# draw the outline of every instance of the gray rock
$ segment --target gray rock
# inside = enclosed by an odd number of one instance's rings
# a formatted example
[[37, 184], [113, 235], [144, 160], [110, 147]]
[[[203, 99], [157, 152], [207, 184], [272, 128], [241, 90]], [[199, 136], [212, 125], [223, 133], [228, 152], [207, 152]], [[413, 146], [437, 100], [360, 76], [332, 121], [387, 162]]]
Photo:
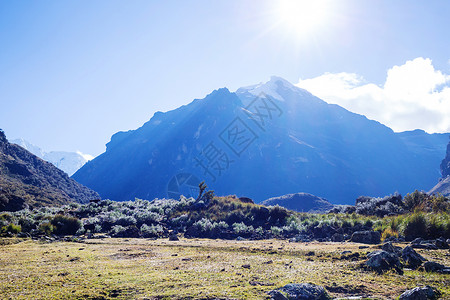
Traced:
[[179, 239], [177, 235], [178, 234], [171, 234], [169, 237], [169, 241], [179, 241]]
[[405, 291], [399, 298], [399, 300], [425, 300], [429, 299], [432, 300], [437, 299], [440, 297], [441, 293], [436, 289], [429, 286], [425, 286], [427, 287], [417, 287], [413, 289]]
[[426, 261], [426, 259], [416, 252], [411, 246], [408, 246], [403, 249], [401, 253], [401, 257], [405, 263], [407, 267], [412, 269], [416, 269], [421, 265], [423, 261]]
[[427, 241], [420, 238], [417, 238], [412, 241], [411, 240], [410, 246], [414, 248], [419, 248], [424, 249], [435, 250], [439, 248], [436, 245], [435, 241]]
[[445, 239], [443, 238], [439, 238], [435, 240], [435, 243], [434, 243], [437, 248], [442, 249], [449, 249], [449, 245]]
[[443, 265], [435, 262], [430, 262], [432, 261], [424, 263], [424, 267], [426, 272], [442, 272], [445, 268], [446, 270], [446, 266]]
[[271, 299], [276, 300], [296, 300], [294, 299], [303, 300], [327, 300], [331, 298], [323, 287], [317, 285], [306, 283], [302, 283], [300, 284], [288, 284], [278, 289], [267, 292], [271, 297]]
[[401, 251], [402, 251], [401, 247], [396, 246], [392, 245], [392, 243], [391, 242], [387, 242], [382, 245], [382, 250], [386, 251], [387, 252], [392, 253], [396, 255], [400, 255]]
[[379, 244], [381, 241], [381, 235], [379, 232], [375, 231], [357, 231], [353, 233], [353, 234], [350, 241], [352, 242], [368, 244]]
[[372, 252], [367, 255], [368, 259], [365, 264], [368, 268], [379, 273], [389, 270], [395, 270], [398, 274], [403, 274], [402, 265], [397, 255], [382, 250], [378, 250]]

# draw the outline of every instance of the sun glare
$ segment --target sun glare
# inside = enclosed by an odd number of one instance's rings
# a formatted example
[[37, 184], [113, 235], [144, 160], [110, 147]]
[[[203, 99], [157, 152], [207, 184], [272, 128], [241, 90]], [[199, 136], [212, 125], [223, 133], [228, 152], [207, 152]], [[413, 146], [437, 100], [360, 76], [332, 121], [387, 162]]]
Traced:
[[277, 24], [283, 28], [281, 29], [288, 31], [289, 34], [294, 34], [299, 36], [303, 36], [314, 33], [318, 28], [326, 23], [328, 17], [328, 13], [331, 4], [330, 1], [324, 0], [285, 0], [281, 1], [277, 1], [273, 11], [277, 20]]

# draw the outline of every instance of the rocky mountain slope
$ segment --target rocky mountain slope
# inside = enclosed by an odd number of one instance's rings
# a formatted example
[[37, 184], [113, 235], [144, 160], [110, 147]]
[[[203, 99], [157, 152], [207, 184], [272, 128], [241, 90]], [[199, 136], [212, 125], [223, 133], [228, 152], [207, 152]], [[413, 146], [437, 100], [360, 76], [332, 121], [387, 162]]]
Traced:
[[[165, 113], [158, 112], [140, 128], [115, 134], [107, 145], [106, 152], [89, 162], [73, 175], [74, 179], [99, 192], [102, 197], [117, 200], [128, 200], [136, 197], [146, 199], [173, 197], [180, 191], [195, 190], [196, 183], [203, 180], [219, 195], [232, 194], [249, 197], [258, 202], [280, 195], [303, 192], [323, 197], [336, 204], [351, 204], [360, 195], [379, 197], [398, 191], [405, 194], [416, 189], [428, 190], [440, 176], [438, 166], [443, 156], [448, 137], [443, 134], [428, 134], [422, 131], [395, 133], [389, 128], [364, 116], [352, 113], [337, 105], [331, 105], [280, 78], [273, 77], [269, 82], [239, 89], [234, 93], [225, 88], [214, 91], [205, 98]], [[187, 188], [185, 182], [179, 178], [190, 178]]]
[[432, 194], [441, 194], [447, 197], [450, 197], [450, 141], [447, 147], [446, 157], [442, 160], [440, 167], [441, 169], [442, 177], [439, 181], [437, 185], [432, 188], [429, 193]]
[[44, 151], [39, 147], [34, 145], [23, 139], [16, 139], [11, 141], [11, 142], [16, 144], [27, 150], [46, 161], [50, 162], [57, 167], [65, 172], [70, 176], [71, 176], [89, 160], [85, 156], [78, 152], [54, 151], [48, 152]]
[[292, 210], [300, 212], [317, 213], [325, 213], [329, 211], [335, 206], [325, 199], [310, 194], [304, 193], [297, 193], [295, 194], [290, 194], [271, 198], [264, 201], [261, 204], [268, 206], [273, 206], [278, 205], [286, 208]]
[[61, 170], [57, 168], [52, 164], [41, 159], [18, 145], [9, 143], [4, 133], [0, 129], [0, 210], [6, 210], [13, 211], [21, 209], [25, 207], [52, 206], [67, 204], [74, 202], [85, 203], [92, 199], [96, 199], [100, 196], [95, 192], [78, 183]]

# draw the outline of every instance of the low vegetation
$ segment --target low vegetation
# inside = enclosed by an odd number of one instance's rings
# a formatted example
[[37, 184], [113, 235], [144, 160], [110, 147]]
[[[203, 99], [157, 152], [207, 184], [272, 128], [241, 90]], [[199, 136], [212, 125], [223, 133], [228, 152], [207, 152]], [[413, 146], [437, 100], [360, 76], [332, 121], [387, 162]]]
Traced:
[[3, 212], [0, 216], [0, 234], [7, 236], [17, 235], [26, 236], [54, 235], [59, 236], [103, 233], [113, 237], [133, 237], [154, 238], [167, 237], [172, 234], [182, 234], [186, 237], [234, 239], [239, 238], [251, 239], [292, 238], [301, 241], [347, 241], [355, 231], [374, 230], [380, 232], [382, 240], [411, 240], [418, 237], [426, 239], [450, 238], [449, 199], [441, 196], [432, 196], [416, 191], [403, 198], [398, 194], [382, 198], [359, 197], [355, 206], [344, 206], [336, 208], [327, 214], [310, 214], [293, 212], [278, 206], [267, 207], [242, 200], [234, 196], [216, 197], [203, 186], [202, 192], [197, 199], [182, 197], [179, 201], [167, 199], [149, 201], [138, 199], [134, 201], [118, 202], [107, 200], [81, 204], [74, 203], [60, 208], [44, 207], [32, 210], [25, 209], [17, 212]]

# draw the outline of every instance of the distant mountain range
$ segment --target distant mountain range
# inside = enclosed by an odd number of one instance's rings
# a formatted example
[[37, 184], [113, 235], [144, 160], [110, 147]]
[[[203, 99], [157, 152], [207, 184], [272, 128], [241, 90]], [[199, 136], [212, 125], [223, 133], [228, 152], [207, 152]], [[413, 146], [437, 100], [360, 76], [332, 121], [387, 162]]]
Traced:
[[281, 78], [273, 77], [269, 82], [239, 89], [234, 93], [225, 88], [214, 91], [205, 98], [165, 113], [158, 112], [139, 129], [115, 133], [107, 145], [106, 152], [86, 164], [74, 174], [73, 178], [100, 193], [101, 197], [116, 200], [128, 200], [136, 197], [146, 199], [169, 197], [175, 198], [181, 194], [196, 196], [196, 184], [203, 180], [219, 195], [233, 194], [252, 198], [257, 202], [285, 194], [308, 193], [325, 198], [335, 204], [352, 204], [359, 195], [381, 197], [398, 191], [403, 194], [416, 190], [429, 190], [440, 176], [439, 165], [445, 154], [445, 147], [448, 141], [448, 134], [429, 134], [420, 130], [398, 133], [379, 123], [335, 105], [329, 104]]
[[43, 160], [20, 146], [8, 142], [4, 133], [0, 129], [0, 210], [15, 211], [27, 207], [31, 208], [43, 206], [55, 206], [67, 204], [75, 202], [85, 203], [92, 199], [98, 199], [100, 196], [95, 192], [89, 189], [70, 178], [67, 174], [50, 163]]
[[23, 139], [15, 139], [10, 141], [20, 146], [46, 161], [50, 162], [57, 167], [65, 172], [70, 176], [71, 176], [88, 161], [87, 155], [83, 155], [83, 154], [79, 152], [75, 152], [55, 151], [47, 152], [43, 151], [39, 146], [34, 145]]

